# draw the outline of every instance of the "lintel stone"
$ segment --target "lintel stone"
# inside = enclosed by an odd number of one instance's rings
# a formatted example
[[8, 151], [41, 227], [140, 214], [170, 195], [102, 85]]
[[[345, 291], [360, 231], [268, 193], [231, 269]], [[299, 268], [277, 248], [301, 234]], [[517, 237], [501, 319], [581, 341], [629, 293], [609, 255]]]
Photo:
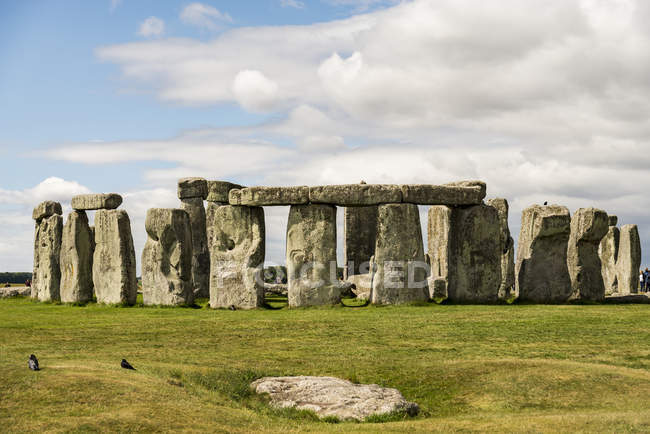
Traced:
[[257, 186], [230, 190], [229, 197], [229, 201], [230, 205], [260, 206], [280, 206], [306, 204], [309, 202], [309, 187], [305, 186], [285, 187], [269, 187]]
[[340, 185], [330, 185], [309, 187], [309, 200], [313, 203], [317, 203], [330, 204], [342, 206], [360, 206], [375, 205], [385, 203], [398, 203], [402, 202], [402, 193], [399, 185], [381, 184], [344, 184]]
[[187, 178], [183, 178], [179, 179], [178, 184], [178, 198], [181, 199], [196, 197], [200, 197], [205, 200], [208, 195], [208, 187], [207, 182], [204, 178], [194, 177]]
[[401, 186], [403, 202], [428, 205], [467, 206], [480, 204], [486, 195], [486, 190], [485, 183], [478, 181], [463, 181], [460, 182], [441, 185], [419, 184], [409, 184]]
[[234, 189], [246, 188], [240, 185], [225, 181], [216, 181], [208, 180], [207, 183], [208, 192], [206, 200], [210, 202], [214, 202], [228, 204], [229, 202], [229, 192]]
[[118, 193], [107, 193], [105, 194], [86, 194], [74, 196], [72, 197], [71, 204], [72, 208], [79, 211], [88, 210], [111, 209], [117, 209], [122, 203], [123, 199]]
[[32, 218], [38, 221], [44, 218], [49, 217], [55, 215], [62, 215], [62, 208], [60, 202], [50, 201], [44, 201], [35, 207], [32, 214]]

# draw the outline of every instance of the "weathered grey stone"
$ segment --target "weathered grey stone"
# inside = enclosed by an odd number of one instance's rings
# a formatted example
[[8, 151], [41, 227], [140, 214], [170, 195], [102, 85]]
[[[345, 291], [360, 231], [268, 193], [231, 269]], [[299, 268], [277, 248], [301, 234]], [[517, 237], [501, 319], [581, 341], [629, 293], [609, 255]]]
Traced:
[[108, 193], [106, 194], [86, 194], [74, 196], [72, 197], [71, 204], [72, 208], [76, 210], [87, 210], [110, 209], [117, 209], [122, 203], [123, 199], [118, 193]]
[[358, 299], [366, 300], [370, 299], [372, 288], [372, 280], [373, 274], [369, 272], [368, 273], [358, 274], [348, 276], [347, 282], [354, 285], [352, 291]]
[[288, 219], [287, 232], [287, 249], [288, 301], [290, 307], [297, 307], [339, 303], [343, 287], [336, 277], [336, 207], [329, 205], [315, 205], [297, 205], [291, 206]]
[[137, 293], [136, 266], [134, 249], [129, 216], [125, 210], [98, 210], [95, 216], [95, 241], [96, 245], [93, 260], [93, 282], [98, 303], [116, 304], [121, 303], [133, 305], [136, 301]]
[[617, 263], [616, 265], [618, 282], [618, 292], [622, 294], [629, 294], [636, 293], [638, 289], [639, 279], [639, 271], [641, 264], [641, 245], [637, 225], [628, 224], [621, 227], [620, 234], [620, 239]]
[[225, 181], [214, 181], [208, 180], [207, 182], [208, 194], [206, 200], [210, 202], [215, 202], [223, 204], [229, 204], [229, 192], [234, 189], [246, 188], [243, 186]]
[[360, 206], [375, 205], [383, 203], [400, 203], [402, 200], [402, 194], [399, 185], [377, 184], [344, 184], [342, 185], [330, 185], [309, 187], [309, 200], [313, 203], [332, 204], [342, 206]]
[[32, 215], [32, 219], [38, 221], [44, 218], [49, 217], [53, 215], [62, 215], [62, 208], [60, 202], [48, 201], [44, 201], [34, 208]]
[[287, 296], [288, 292], [288, 286], [287, 284], [279, 283], [264, 283], [264, 289], [265, 293], [270, 293], [280, 295]]
[[45, 217], [41, 216], [46, 213], [40, 213], [36, 224], [35, 237], [34, 267], [32, 279], [32, 291], [33, 297], [41, 301], [60, 301], [60, 281], [61, 277], [60, 264], [60, 258], [62, 237], [63, 219], [60, 215], [56, 214]]
[[194, 177], [188, 177], [179, 179], [178, 184], [178, 198], [181, 199], [190, 198], [194, 198], [198, 197], [204, 199], [208, 196], [208, 186], [207, 182], [204, 178]]
[[428, 205], [464, 206], [481, 204], [486, 194], [486, 188], [485, 183], [478, 181], [463, 181], [463, 182], [440, 185], [419, 184], [403, 185], [401, 187], [403, 202]]
[[242, 309], [258, 308], [264, 304], [263, 264], [265, 255], [265, 227], [264, 210], [260, 207], [221, 205], [209, 202], [207, 212], [208, 243], [210, 255], [210, 307], [215, 308], [226, 308], [232, 306]]
[[210, 277], [210, 256], [208, 248], [206, 221], [206, 214], [202, 197], [189, 198], [181, 199], [181, 208], [188, 214], [191, 227], [193, 255], [192, 256], [192, 278], [194, 298], [208, 298], [210, 295], [209, 285]]
[[433, 301], [439, 304], [440, 303], [448, 298], [447, 285], [447, 281], [445, 278], [435, 277], [430, 277], [429, 279], [430, 297]]
[[522, 211], [521, 230], [518, 241], [517, 257], [515, 268], [517, 294], [520, 300], [530, 301], [540, 303], [557, 303], [567, 301], [572, 294], [571, 283], [567, 263], [567, 249], [571, 224], [571, 219], [568, 209], [562, 206], [554, 205], [544, 206], [534, 205]]
[[611, 226], [616, 226], [618, 221], [618, 220], [617, 216], [613, 215], [608, 215], [608, 224], [611, 228]]
[[229, 201], [230, 205], [263, 206], [278, 206], [300, 204], [306, 204], [309, 200], [309, 187], [305, 186], [285, 187], [250, 187], [239, 189], [231, 189], [229, 195]]
[[573, 215], [571, 221], [571, 229], [567, 253], [567, 261], [573, 292], [571, 300], [583, 300], [600, 301], [604, 299], [605, 291], [602, 275], [602, 268], [598, 252], [599, 244], [608, 231], [608, 217], [605, 211], [593, 208], [580, 208]]
[[[602, 277], [605, 288], [605, 295], [618, 292], [618, 283], [616, 263], [618, 256], [620, 234], [620, 230], [616, 226], [610, 225], [607, 233], [600, 242], [598, 251], [601, 262], [601, 269]], [[610, 224], [612, 221], [610, 217]]]
[[148, 305], [165, 305], [169, 306], [190, 305], [194, 302], [194, 289], [192, 283], [192, 234], [189, 215], [183, 210], [154, 208], [147, 211], [145, 226], [148, 237], [142, 253], [142, 284], [143, 304]]
[[368, 272], [368, 266], [370, 259], [374, 254], [376, 238], [377, 222], [377, 206], [363, 206], [359, 207], [343, 207], [344, 214], [343, 218], [344, 222], [344, 279], [354, 275]]
[[429, 300], [429, 291], [427, 283], [427, 267], [425, 262], [419, 214], [417, 205], [411, 204], [384, 204], [379, 206], [378, 213], [377, 236], [375, 250], [376, 271], [372, 278], [372, 293], [371, 300], [373, 304], [397, 304]]
[[16, 297], [31, 296], [31, 287], [22, 286], [24, 287], [18, 287], [0, 288], [0, 299], [7, 298]]
[[515, 285], [514, 256], [514, 241], [510, 233], [508, 222], [508, 218], [509, 206], [507, 200], [502, 198], [495, 198], [487, 201], [487, 204], [497, 209], [500, 223], [500, 240], [501, 262], [501, 284], [499, 288], [499, 299], [510, 301], [516, 298]]
[[[451, 208], [439, 205], [430, 207], [429, 214], [428, 239], [428, 253], [431, 259], [431, 274], [430, 281], [441, 278], [447, 281], [446, 293], [449, 301], [467, 303], [492, 303], [497, 301], [502, 281], [501, 267], [503, 254], [501, 225], [497, 209], [487, 205], [476, 205], [464, 208]], [[441, 283], [439, 293], [445, 294]]]
[[417, 404], [406, 401], [397, 389], [386, 388], [373, 384], [355, 384], [349, 381], [331, 377], [321, 377], [300, 376], [296, 377], [265, 377], [252, 382], [251, 387], [257, 394], [269, 394], [272, 406], [278, 408], [295, 408], [299, 410], [309, 410], [314, 412], [320, 417], [335, 417], [341, 420], [363, 420], [370, 416], [392, 413], [403, 413], [413, 416], [419, 411]]
[[60, 256], [61, 278], [60, 297], [62, 302], [72, 303], [77, 302], [83, 303], [92, 300], [93, 291], [92, 265], [94, 250], [94, 237], [89, 225], [87, 214], [83, 211], [72, 211], [68, 216], [66, 223], [63, 229], [61, 252]]

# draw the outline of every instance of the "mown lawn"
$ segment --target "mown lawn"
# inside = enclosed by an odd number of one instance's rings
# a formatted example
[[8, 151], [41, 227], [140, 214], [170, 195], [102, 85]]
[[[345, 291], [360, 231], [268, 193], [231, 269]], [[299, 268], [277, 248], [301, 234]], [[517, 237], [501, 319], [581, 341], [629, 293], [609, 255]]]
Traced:
[[[84, 307], [39, 303], [26, 299], [0, 300], [0, 430], [4, 432], [49, 431], [161, 431], [177, 430], [214, 432], [291, 431], [499, 431], [560, 432], [573, 431], [650, 432], [650, 305], [497, 305], [493, 306], [439, 305], [392, 307], [284, 309], [274, 310], [238, 311], [183, 308], [108, 307], [91, 304]], [[407, 399], [419, 403], [422, 412], [415, 418], [377, 423], [329, 423], [316, 420], [308, 413], [273, 411], [247, 391], [248, 381], [262, 375], [329, 375], [398, 388]], [[40, 358], [42, 372], [28, 371], [27, 358], [32, 352]], [[123, 356], [139, 370], [125, 371], [118, 366]]]

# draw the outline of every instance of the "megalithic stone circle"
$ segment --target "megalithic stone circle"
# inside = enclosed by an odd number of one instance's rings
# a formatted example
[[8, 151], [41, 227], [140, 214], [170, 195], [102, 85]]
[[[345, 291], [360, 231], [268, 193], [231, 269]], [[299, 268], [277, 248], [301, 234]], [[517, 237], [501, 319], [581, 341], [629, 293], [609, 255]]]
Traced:
[[148, 210], [145, 223], [146, 230], [148, 237], [142, 253], [142, 282], [143, 304], [148, 305], [164, 305], [168, 306], [191, 305], [194, 300], [194, 293], [192, 281], [192, 235], [189, 216], [184, 210], [154, 208]]

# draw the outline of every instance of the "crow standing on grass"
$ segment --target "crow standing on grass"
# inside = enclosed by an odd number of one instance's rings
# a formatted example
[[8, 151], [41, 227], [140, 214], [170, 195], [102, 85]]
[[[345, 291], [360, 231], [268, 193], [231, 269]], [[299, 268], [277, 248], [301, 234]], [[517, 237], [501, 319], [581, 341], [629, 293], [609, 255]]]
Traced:
[[38, 360], [34, 354], [31, 354], [29, 358], [28, 364], [30, 369], [34, 371], [38, 371], [40, 370]]
[[135, 368], [129, 364], [130, 363], [125, 360], [126, 359], [122, 359], [121, 363], [121, 367], [125, 369], [135, 370]]

